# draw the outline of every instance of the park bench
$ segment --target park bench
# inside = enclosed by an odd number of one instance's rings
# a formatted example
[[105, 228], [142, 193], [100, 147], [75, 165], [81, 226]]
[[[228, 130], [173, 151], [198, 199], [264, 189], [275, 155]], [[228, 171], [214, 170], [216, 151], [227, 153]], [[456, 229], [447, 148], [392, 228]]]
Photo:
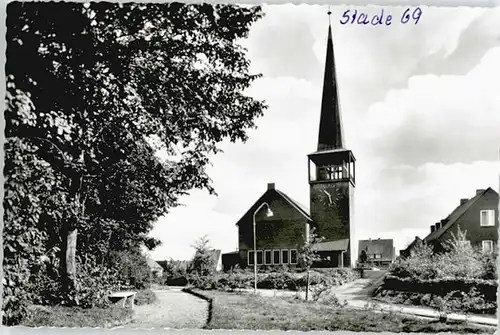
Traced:
[[133, 310], [134, 306], [134, 302], [137, 292], [131, 291], [124, 291], [122, 292], [115, 292], [110, 294], [109, 297], [111, 301], [123, 301], [123, 305], [121, 306], [125, 307], [128, 299], [130, 300], [130, 306]]

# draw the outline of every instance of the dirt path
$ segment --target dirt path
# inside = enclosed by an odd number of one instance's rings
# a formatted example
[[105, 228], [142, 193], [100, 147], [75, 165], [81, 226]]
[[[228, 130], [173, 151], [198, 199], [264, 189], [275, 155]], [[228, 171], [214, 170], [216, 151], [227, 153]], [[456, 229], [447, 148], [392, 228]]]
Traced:
[[179, 288], [170, 288], [168, 289], [154, 290], [158, 298], [157, 302], [153, 304], [140, 306], [135, 306], [135, 316], [133, 321], [125, 326], [128, 328], [138, 328], [145, 329], [156, 328], [199, 329], [205, 326], [208, 316], [208, 302], [192, 295], [184, 292]]

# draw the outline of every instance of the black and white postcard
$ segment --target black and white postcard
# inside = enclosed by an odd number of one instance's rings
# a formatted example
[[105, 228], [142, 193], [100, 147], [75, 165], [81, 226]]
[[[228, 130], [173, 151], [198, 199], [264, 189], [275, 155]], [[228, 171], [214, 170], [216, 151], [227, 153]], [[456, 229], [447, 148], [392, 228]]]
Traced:
[[[500, 66], [500, 7], [467, 7], [277, 4], [221, 4], [82, 2], [25, 2], [6, 4], [4, 192], [2, 323], [6, 326], [112, 329], [118, 332], [167, 329], [388, 332], [393, 333], [494, 333], [497, 327], [497, 266], [499, 222]], [[11, 327], [11, 331], [25, 332], [28, 328]]]

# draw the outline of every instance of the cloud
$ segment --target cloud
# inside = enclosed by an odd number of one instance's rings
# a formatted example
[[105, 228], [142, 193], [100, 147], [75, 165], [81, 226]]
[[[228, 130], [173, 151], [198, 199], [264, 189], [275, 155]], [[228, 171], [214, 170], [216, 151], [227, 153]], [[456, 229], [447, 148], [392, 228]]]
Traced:
[[500, 96], [493, 91], [500, 86], [500, 46], [490, 50], [476, 67], [465, 76], [447, 76], [425, 75], [411, 77], [408, 81], [408, 88], [389, 91], [384, 101], [372, 105], [365, 119], [366, 138], [378, 154], [386, 158], [387, 164], [405, 164], [416, 166], [429, 162], [442, 162], [446, 163], [461, 162], [468, 163], [480, 160], [493, 160], [498, 159], [500, 139]]

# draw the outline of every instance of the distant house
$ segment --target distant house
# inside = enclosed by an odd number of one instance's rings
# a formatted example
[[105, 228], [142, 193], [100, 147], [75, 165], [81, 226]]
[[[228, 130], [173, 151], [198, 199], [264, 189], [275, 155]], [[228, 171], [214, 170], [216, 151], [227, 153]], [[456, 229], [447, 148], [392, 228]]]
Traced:
[[219, 271], [222, 269], [222, 265], [221, 250], [213, 249], [209, 251], [211, 252], [212, 260], [214, 265], [214, 269], [215, 271]]
[[404, 249], [400, 250], [400, 257], [405, 258], [411, 256], [412, 253], [415, 248], [418, 245], [424, 242], [422, 240], [420, 237], [416, 236], [414, 240]]
[[161, 277], [163, 274], [163, 268], [158, 262], [154, 261], [151, 257], [147, 256], [147, 263], [150, 269], [152, 274], [157, 277]]
[[388, 267], [395, 259], [395, 251], [394, 244], [392, 239], [379, 239], [360, 240], [358, 247], [358, 263], [365, 263], [372, 264], [375, 266], [384, 267]]
[[[480, 249], [484, 252], [490, 252], [496, 250], [498, 238], [499, 216], [499, 194], [491, 188], [485, 189], [478, 189], [475, 196], [469, 199], [461, 199], [458, 206], [444, 219], [430, 226], [430, 233], [422, 240], [426, 243], [434, 247], [434, 252], [442, 252], [445, 248], [445, 243], [452, 239], [452, 234], [457, 235], [459, 227], [461, 231], [466, 231], [466, 239], [472, 246]], [[409, 247], [402, 251], [404, 255], [409, 255], [414, 245], [410, 245]]]

